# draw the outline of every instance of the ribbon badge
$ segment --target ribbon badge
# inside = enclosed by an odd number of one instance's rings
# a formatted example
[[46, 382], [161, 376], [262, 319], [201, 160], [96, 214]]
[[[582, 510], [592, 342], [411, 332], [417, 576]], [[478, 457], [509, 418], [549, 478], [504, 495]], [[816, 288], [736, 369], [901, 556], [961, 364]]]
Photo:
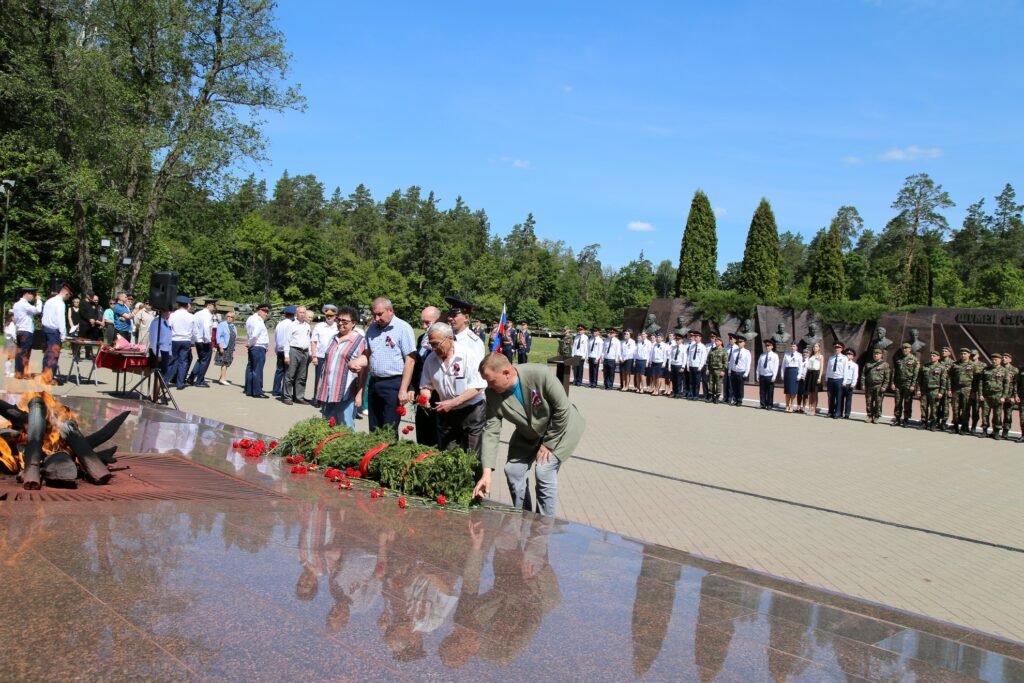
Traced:
[[395, 348], [395, 344], [391, 338], [390, 336], [386, 336], [385, 343], [391, 348]]
[[539, 407], [543, 402], [539, 393], [535, 390], [531, 390], [531, 402], [534, 407]]

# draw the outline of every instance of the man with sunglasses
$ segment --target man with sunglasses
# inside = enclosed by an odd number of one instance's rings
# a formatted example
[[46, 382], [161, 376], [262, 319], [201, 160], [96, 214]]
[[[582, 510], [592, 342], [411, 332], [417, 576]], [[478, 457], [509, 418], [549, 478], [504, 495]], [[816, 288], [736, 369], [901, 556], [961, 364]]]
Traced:
[[426, 334], [431, 352], [423, 362], [423, 369], [419, 387], [421, 396], [429, 397], [436, 396], [438, 446], [443, 449], [455, 446], [480, 454], [486, 416], [483, 392], [487, 385], [482, 378], [478, 366], [474, 366], [467, 357], [473, 352], [466, 347], [456, 342], [453, 328], [444, 322], [430, 325]]

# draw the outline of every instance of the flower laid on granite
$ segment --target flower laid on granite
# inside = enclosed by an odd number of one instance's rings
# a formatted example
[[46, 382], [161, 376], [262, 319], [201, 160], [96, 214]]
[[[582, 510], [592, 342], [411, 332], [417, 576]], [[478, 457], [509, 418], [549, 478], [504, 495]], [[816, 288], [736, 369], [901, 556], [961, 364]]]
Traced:
[[291, 468], [291, 473], [296, 474], [306, 474], [308, 470], [307, 466], [301, 465], [296, 465]]
[[402, 417], [406, 416], [408, 412], [406, 408], [404, 406], [400, 406], [396, 409], [396, 413], [401, 417]]
[[406, 500], [404, 496], [400, 496], [398, 500], [398, 503], [399, 507], [404, 509], [406, 506]]
[[342, 474], [341, 470], [336, 468], [328, 468], [324, 470], [323, 476], [326, 478], [341, 478]]
[[268, 445], [269, 449], [273, 450], [273, 449], [277, 447], [278, 443], [277, 441], [271, 441]]
[[291, 456], [291, 455], [284, 458], [286, 463], [291, 464], [301, 464], [304, 460], [303, 456]]
[[442, 494], [438, 495], [436, 501], [439, 506], [445, 506], [447, 502], [446, 496]]

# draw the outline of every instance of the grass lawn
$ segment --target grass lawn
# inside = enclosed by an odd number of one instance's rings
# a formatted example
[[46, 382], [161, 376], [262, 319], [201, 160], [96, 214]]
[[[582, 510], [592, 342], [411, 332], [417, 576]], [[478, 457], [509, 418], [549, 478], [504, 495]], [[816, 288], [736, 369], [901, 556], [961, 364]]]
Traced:
[[532, 363], [546, 363], [547, 359], [558, 354], [558, 338], [550, 338], [534, 336], [532, 340], [531, 350], [528, 359]]

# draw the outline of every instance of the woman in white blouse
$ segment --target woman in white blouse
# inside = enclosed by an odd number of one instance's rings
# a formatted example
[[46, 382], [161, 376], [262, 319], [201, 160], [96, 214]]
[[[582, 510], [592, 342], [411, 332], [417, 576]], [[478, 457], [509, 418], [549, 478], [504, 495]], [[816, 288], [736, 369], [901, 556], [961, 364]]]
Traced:
[[806, 393], [805, 412], [811, 415], [816, 415], [818, 402], [818, 391], [823, 388], [823, 376], [821, 372], [824, 363], [824, 359], [821, 350], [820, 343], [815, 343], [812, 348], [810, 356], [806, 363], [805, 379]]
[[786, 406], [785, 412], [789, 413], [793, 412], [794, 406], [799, 390], [799, 378], [802, 373], [804, 361], [803, 356], [799, 351], [796, 342], [789, 345], [789, 349], [784, 355], [782, 362], [782, 368], [784, 383], [784, 389]]
[[620, 371], [620, 391], [629, 391], [631, 381], [633, 376], [634, 368], [634, 364], [637, 348], [637, 344], [633, 337], [633, 331], [626, 328], [623, 332], [623, 338], [620, 344], [620, 350], [618, 359]]

